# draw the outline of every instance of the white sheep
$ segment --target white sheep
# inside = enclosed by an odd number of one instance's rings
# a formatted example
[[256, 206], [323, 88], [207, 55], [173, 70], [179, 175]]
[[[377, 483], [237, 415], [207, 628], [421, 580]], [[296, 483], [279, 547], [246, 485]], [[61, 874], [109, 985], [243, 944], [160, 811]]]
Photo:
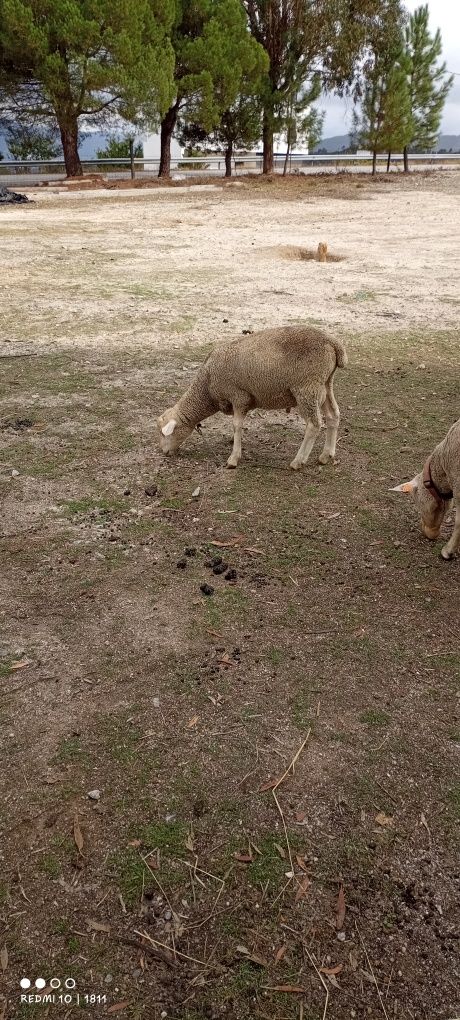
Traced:
[[326, 435], [324, 448], [318, 460], [323, 464], [334, 460], [340, 415], [333, 391], [333, 379], [336, 368], [347, 366], [347, 356], [343, 343], [316, 329], [298, 325], [264, 330], [215, 348], [179, 401], [158, 419], [161, 448], [165, 454], [173, 453], [203, 420], [219, 411], [233, 416], [234, 440], [232, 453], [227, 462], [228, 468], [236, 468], [242, 456], [241, 440], [244, 418], [252, 408], [291, 410], [295, 405], [306, 423], [304, 438], [291, 466], [295, 471], [306, 463], [321, 427], [323, 411], [326, 422]]
[[411, 480], [389, 490], [414, 494], [421, 517], [421, 524], [424, 535], [432, 541], [438, 538], [443, 520], [454, 499], [456, 512], [454, 529], [450, 539], [441, 550], [442, 557], [446, 560], [451, 560], [460, 546], [460, 418], [451, 428], [445, 437], [435, 448], [426, 461], [422, 471]]

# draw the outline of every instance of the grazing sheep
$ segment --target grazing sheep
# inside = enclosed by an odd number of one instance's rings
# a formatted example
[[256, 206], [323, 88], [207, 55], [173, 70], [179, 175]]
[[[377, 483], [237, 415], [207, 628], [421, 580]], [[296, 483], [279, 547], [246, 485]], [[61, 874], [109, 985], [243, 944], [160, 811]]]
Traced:
[[215, 348], [188, 389], [176, 404], [158, 419], [161, 446], [165, 455], [174, 452], [203, 420], [219, 411], [233, 416], [234, 437], [233, 450], [227, 462], [228, 468], [236, 468], [242, 456], [241, 444], [242, 428], [246, 414], [253, 408], [273, 409], [297, 407], [306, 424], [305, 434], [299, 450], [290, 466], [296, 470], [306, 463], [322, 424], [321, 410], [326, 418], [326, 440], [319, 461], [323, 464], [334, 459], [340, 415], [333, 391], [333, 377], [337, 367], [346, 367], [347, 357], [343, 344], [317, 329], [297, 326], [263, 330]]
[[425, 463], [423, 470], [410, 481], [399, 485], [389, 491], [414, 493], [421, 516], [422, 531], [428, 539], [435, 540], [439, 535], [442, 522], [453, 498], [455, 500], [456, 512], [454, 529], [450, 539], [442, 548], [441, 555], [446, 561], [451, 559], [460, 546], [460, 418], [451, 428], [445, 437], [436, 447]]

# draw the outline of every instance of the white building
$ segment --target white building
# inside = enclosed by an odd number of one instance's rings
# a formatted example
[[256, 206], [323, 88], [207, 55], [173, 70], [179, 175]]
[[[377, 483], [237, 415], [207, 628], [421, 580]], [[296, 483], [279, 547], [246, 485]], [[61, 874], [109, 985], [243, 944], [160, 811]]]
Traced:
[[[149, 160], [159, 161], [160, 157], [161, 145], [160, 133], [156, 134], [149, 134], [143, 135], [140, 139], [143, 145], [144, 165], [144, 170], [158, 171], [158, 162], [149, 164]], [[171, 144], [171, 161], [176, 160], [182, 157], [182, 149], [176, 139], [172, 137]]]

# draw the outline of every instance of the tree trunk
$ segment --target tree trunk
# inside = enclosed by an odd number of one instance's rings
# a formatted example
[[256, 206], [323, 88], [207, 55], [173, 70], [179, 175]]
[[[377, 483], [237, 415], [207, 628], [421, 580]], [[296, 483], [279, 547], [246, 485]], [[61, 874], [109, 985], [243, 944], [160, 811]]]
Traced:
[[388, 152], [387, 165], [386, 172], [389, 173], [390, 169], [391, 156], [391, 152]]
[[225, 177], [229, 179], [232, 175], [232, 169], [233, 147], [233, 138], [228, 141], [227, 147], [225, 153]]
[[160, 161], [158, 177], [170, 178], [171, 150], [171, 140], [177, 119], [179, 104], [177, 101], [173, 106], [171, 106], [165, 115], [161, 123], [161, 146]]
[[59, 125], [61, 141], [63, 150], [66, 173], [68, 178], [83, 176], [83, 171], [78, 151], [78, 122], [76, 116], [73, 122]]
[[135, 177], [134, 160], [134, 141], [130, 137], [129, 142], [130, 164], [131, 178], [133, 181]]
[[287, 146], [285, 160], [283, 170], [283, 176], [286, 176], [287, 172], [287, 169], [290, 156], [290, 152], [291, 144], [290, 139], [288, 133]]
[[376, 171], [376, 161], [377, 153], [374, 149], [372, 156], [372, 175], [375, 175]]
[[272, 120], [268, 112], [264, 110], [263, 127], [263, 174], [269, 174], [273, 172], [273, 131]]
[[404, 162], [404, 172], [407, 173], [409, 172], [408, 150], [407, 146], [406, 145], [403, 150]]

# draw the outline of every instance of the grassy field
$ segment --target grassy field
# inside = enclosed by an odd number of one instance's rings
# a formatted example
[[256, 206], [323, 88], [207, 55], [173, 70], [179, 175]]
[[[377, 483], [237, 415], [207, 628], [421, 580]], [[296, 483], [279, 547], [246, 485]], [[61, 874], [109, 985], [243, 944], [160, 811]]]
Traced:
[[[130, 1020], [325, 1020], [446, 1020], [458, 1016], [458, 856], [460, 716], [459, 563], [446, 564], [420, 533], [413, 504], [387, 492], [390, 486], [412, 475], [458, 415], [459, 333], [439, 319], [437, 327], [347, 328], [351, 367], [338, 375], [336, 389], [343, 415], [336, 467], [319, 467], [314, 458], [299, 476], [287, 469], [302, 430], [297, 416], [252, 414], [245, 431], [243, 463], [236, 472], [225, 471], [231, 429], [228, 419], [212, 418], [172, 462], [161, 459], [153, 421], [190, 380], [210, 341], [187, 343], [187, 325], [151, 347], [114, 341], [128, 330], [119, 294], [111, 323], [113, 344], [35, 344], [26, 324], [29, 313], [45, 336], [44, 307], [31, 289], [30, 306], [17, 307], [16, 325], [27, 346], [1, 349], [0, 703], [3, 795], [0, 807], [0, 938], [5, 1018], [122, 1016]], [[19, 979], [74, 978], [81, 1000], [51, 1005], [20, 1003]], [[93, 289], [105, 287], [103, 270], [74, 273], [80, 302], [97, 333], [101, 308]], [[165, 322], [170, 301], [155, 281], [152, 307]], [[42, 298], [50, 288], [46, 260], [35, 282]], [[81, 248], [77, 210], [74, 206], [66, 227]], [[214, 573], [218, 558], [235, 574]], [[177, 277], [160, 285], [176, 293]]]

